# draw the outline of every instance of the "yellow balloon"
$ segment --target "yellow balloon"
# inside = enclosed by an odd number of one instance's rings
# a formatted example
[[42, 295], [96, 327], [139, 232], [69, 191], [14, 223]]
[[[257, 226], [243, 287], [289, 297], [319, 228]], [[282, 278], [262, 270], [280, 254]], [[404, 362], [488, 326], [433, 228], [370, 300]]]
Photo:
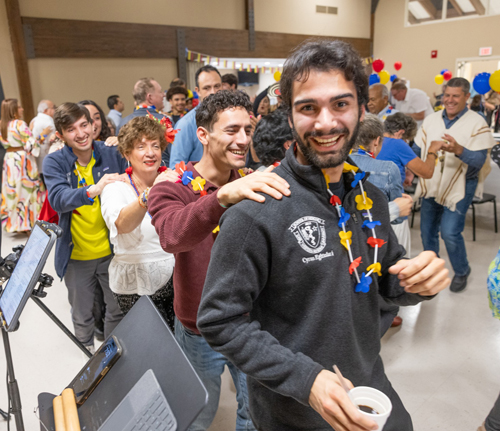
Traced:
[[382, 71], [378, 73], [380, 79], [380, 83], [384, 85], [388, 83], [390, 80], [390, 73], [386, 70], [382, 70]]
[[281, 77], [281, 73], [278, 69], [274, 74], [273, 76], [275, 80], [276, 81], [280, 81]]
[[434, 79], [436, 84], [440, 85], [443, 84], [444, 80], [444, 78], [441, 74], [437, 74], [439, 75], [436, 75]]
[[490, 86], [494, 91], [499, 92], [500, 92], [500, 70], [498, 70], [491, 74], [489, 81]]

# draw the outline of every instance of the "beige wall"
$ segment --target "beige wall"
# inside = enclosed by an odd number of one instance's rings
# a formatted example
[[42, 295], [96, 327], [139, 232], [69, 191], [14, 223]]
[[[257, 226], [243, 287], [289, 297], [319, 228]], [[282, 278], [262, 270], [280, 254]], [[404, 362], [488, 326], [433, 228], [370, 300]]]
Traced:
[[[28, 61], [35, 107], [42, 98], [52, 99], [56, 103], [92, 98], [105, 109], [107, 96], [114, 93], [120, 94], [125, 101], [127, 113], [131, 111], [133, 104], [131, 94], [132, 86], [137, 79], [144, 76], [152, 76], [158, 79], [163, 88], [167, 88], [169, 83], [177, 74], [176, 60], [94, 59], [34, 59]], [[245, 29], [245, 0], [144, 0], [140, 2], [133, 0], [88, 0], [83, 2], [55, 0], [42, 1], [36, 0], [20, 0], [21, 16], [70, 19], [143, 23], [236, 29]], [[370, 0], [318, 0], [314, 2], [299, 0], [255, 0], [255, 10], [256, 30], [263, 31], [364, 38], [368, 38], [370, 30]], [[6, 17], [4, 0], [0, 0], [0, 72], [6, 97], [19, 97]], [[315, 12], [315, 4], [339, 7], [339, 15], [319, 14]]]
[[19, 98], [19, 94], [14, 60], [10, 38], [5, 4], [4, 0], [0, 0], [0, 76], [4, 93], [6, 98]]
[[[254, 0], [255, 14], [255, 27], [257, 31], [263, 31], [324, 36], [331, 36], [361, 38], [370, 38], [370, 20], [371, 0]], [[338, 7], [338, 15], [316, 13], [316, 5]]]
[[[440, 87], [434, 83], [434, 76], [444, 69], [448, 69], [456, 75], [456, 62], [457, 58], [478, 57], [479, 47], [493, 46], [493, 55], [500, 55], [500, 40], [497, 35], [500, 24], [500, 16], [455, 20], [442, 23], [426, 24], [408, 27], [404, 27], [405, 0], [380, 0], [376, 13], [375, 21], [374, 52], [375, 58], [382, 58], [386, 64], [386, 68], [391, 74], [396, 73], [393, 67], [394, 62], [399, 61], [403, 62], [403, 67], [397, 74], [410, 80], [412, 87], [424, 90], [431, 96], [433, 92], [439, 92]], [[438, 50], [438, 59], [431, 59], [431, 50]]]
[[57, 105], [68, 101], [77, 102], [83, 99], [90, 99], [96, 101], [107, 114], [107, 97], [113, 94], [120, 95], [125, 104], [125, 116], [133, 110], [132, 88], [138, 79], [144, 77], [154, 77], [164, 89], [168, 88], [170, 81], [177, 76], [177, 63], [175, 59], [150, 59], [146, 60], [130, 59], [36, 59], [29, 61], [29, 68], [32, 84], [34, 100], [36, 104], [42, 99], [52, 99]]
[[21, 16], [33, 17], [100, 21], [125, 22], [218, 28], [231, 29], [245, 29], [245, 0], [103, 0], [88, 0], [82, 1], [68, 0], [64, 1], [60, 0], [20, 0]]

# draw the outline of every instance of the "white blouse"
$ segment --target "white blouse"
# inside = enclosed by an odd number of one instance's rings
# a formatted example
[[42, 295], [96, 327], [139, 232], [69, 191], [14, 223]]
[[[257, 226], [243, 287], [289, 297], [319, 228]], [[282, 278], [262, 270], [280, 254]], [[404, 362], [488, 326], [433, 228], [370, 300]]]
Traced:
[[166, 284], [172, 276], [175, 260], [173, 255], [165, 252], [161, 247], [158, 236], [152, 224], [150, 216], [148, 212], [139, 226], [131, 232], [126, 234], [118, 234], [115, 222], [124, 207], [138, 199], [134, 190], [124, 182], [117, 181], [106, 186], [101, 195], [101, 204], [102, 214], [110, 234], [110, 240], [114, 247], [114, 256], [109, 267], [109, 283], [111, 291], [117, 294], [128, 294], [151, 295]]

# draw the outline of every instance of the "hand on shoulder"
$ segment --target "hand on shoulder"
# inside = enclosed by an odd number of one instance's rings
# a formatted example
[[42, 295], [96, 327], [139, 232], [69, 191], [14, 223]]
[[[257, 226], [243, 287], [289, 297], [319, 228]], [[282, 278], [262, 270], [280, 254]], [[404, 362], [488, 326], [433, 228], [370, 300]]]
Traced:
[[283, 178], [272, 172], [275, 166], [271, 166], [263, 172], [255, 172], [231, 182], [223, 186], [218, 190], [217, 195], [220, 204], [225, 207], [233, 205], [245, 199], [250, 199], [261, 203], [265, 201], [265, 197], [256, 193], [262, 192], [278, 200], [282, 199], [282, 197], [290, 195], [289, 184]]

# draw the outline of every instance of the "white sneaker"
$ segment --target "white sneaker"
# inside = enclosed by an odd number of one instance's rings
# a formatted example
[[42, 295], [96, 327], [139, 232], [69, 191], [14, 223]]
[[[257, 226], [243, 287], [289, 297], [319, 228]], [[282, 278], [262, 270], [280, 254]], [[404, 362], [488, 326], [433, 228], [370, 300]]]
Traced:
[[95, 349], [94, 345], [86, 345], [85, 347], [93, 356], [95, 353]]

